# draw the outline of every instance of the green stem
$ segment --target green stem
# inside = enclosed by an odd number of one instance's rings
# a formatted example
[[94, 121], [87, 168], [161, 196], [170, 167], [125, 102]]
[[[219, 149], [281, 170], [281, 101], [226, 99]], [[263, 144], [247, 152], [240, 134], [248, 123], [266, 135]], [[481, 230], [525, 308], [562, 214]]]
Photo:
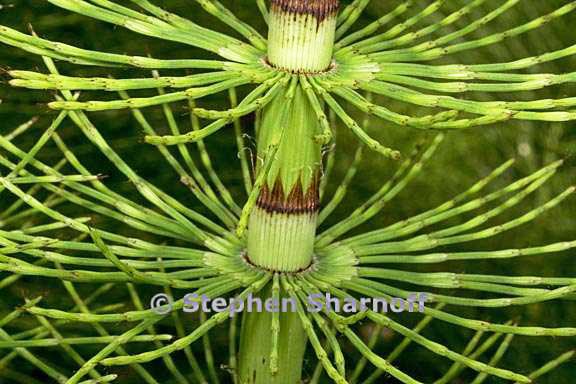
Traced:
[[[279, 298], [289, 294], [279, 284], [280, 274], [300, 272], [310, 267], [314, 259], [314, 246], [319, 206], [319, 188], [321, 172], [322, 146], [330, 137], [320, 102], [309, 95], [310, 85], [306, 77], [330, 70], [332, 63], [338, 0], [272, 0], [269, 17], [268, 63], [278, 71], [287, 72], [292, 79], [290, 85], [275, 96], [264, 109], [257, 134], [258, 158], [257, 178], [260, 182], [255, 206], [251, 211], [246, 234], [247, 238], [246, 260], [253, 265], [277, 273], [273, 283], [259, 295], [264, 302], [269, 298], [275, 305]], [[241, 331], [238, 371], [240, 384], [300, 384], [307, 336], [299, 314], [288, 310], [272, 313], [265, 309], [258, 312], [244, 313]], [[271, 148], [276, 149], [270, 159]]]
[[312, 261], [318, 206], [318, 178], [321, 162], [321, 146], [313, 139], [320, 129], [318, 121], [310, 104], [301, 88], [296, 86], [290, 107], [285, 104], [287, 99], [284, 94], [276, 98], [264, 112], [262, 127], [258, 137], [259, 155], [264, 156], [265, 150], [281, 137], [278, 149], [267, 172], [264, 183], [249, 222], [247, 256], [252, 264], [270, 270], [288, 272], [295, 272], [309, 267]]
[[[306, 346], [306, 335], [297, 313], [293, 312], [278, 313], [280, 331], [277, 345], [274, 345], [271, 335], [274, 313], [264, 308], [262, 311], [246, 312], [242, 321], [239, 361], [239, 376], [240, 384], [296, 384], [301, 382], [303, 359]], [[277, 352], [278, 360], [277, 371], [273, 372], [271, 368], [272, 350]], [[267, 299], [271, 297], [271, 289], [266, 289], [258, 296], [265, 304]]]

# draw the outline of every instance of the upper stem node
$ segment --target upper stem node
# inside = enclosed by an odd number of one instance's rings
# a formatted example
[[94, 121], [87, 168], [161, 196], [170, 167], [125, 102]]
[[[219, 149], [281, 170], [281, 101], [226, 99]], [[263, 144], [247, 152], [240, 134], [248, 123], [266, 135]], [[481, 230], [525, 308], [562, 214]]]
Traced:
[[272, 0], [269, 29], [268, 60], [270, 64], [278, 69], [294, 73], [317, 73], [326, 71], [331, 67], [339, 2], [338, 0]]

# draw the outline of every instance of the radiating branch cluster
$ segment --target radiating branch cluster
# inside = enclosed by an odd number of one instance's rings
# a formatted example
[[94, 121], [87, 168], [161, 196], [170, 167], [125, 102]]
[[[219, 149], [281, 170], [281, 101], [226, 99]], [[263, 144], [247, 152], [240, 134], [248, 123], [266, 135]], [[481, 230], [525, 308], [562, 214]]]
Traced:
[[[449, 383], [466, 369], [478, 372], [474, 384], [496, 377], [515, 383], [528, 383], [575, 356], [570, 351], [530, 374], [497, 367], [515, 335], [576, 337], [576, 328], [533, 326], [510, 322], [501, 324], [459, 315], [459, 307], [494, 308], [576, 299], [576, 278], [409, 271], [410, 265], [441, 264], [447, 262], [526, 258], [576, 249], [576, 241], [515, 249], [447, 252], [444, 247], [489, 238], [531, 222], [571, 197], [574, 186], [505, 223], [493, 224], [493, 219], [520, 205], [560, 169], [561, 160], [492, 192], [487, 187], [514, 165], [510, 160], [448, 202], [386, 227], [352, 236], [350, 232], [374, 218], [420, 174], [441, 145], [442, 133], [399, 163], [394, 175], [344, 219], [326, 227], [326, 221], [345, 198], [367, 149], [398, 160], [401, 152], [384, 146], [369, 135], [365, 122], [355, 120], [354, 109], [397, 125], [426, 130], [460, 129], [510, 120], [575, 121], [575, 97], [521, 101], [477, 101], [469, 94], [531, 91], [576, 81], [576, 72], [557, 74], [533, 72], [539, 64], [575, 54], [576, 46], [510, 62], [467, 65], [457, 64], [459, 55], [525, 34], [576, 9], [575, 1], [519, 26], [481, 38], [458, 43], [518, 4], [520, 0], [503, 1], [483, 17], [437, 39], [431, 37], [484, 5], [484, 0], [473, 1], [431, 25], [425, 19], [439, 11], [445, 1], [435, 1], [418, 11], [409, 0], [362, 28], [350, 31], [371, 1], [356, 0], [342, 10], [337, 20], [335, 61], [328, 71], [312, 75], [284, 72], [269, 65], [266, 57], [267, 39], [217, 1], [196, 0], [204, 10], [234, 30], [238, 38], [206, 28], [158, 7], [148, 0], [129, 0], [133, 7], [106, 0], [48, 0], [56, 6], [148, 36], [209, 51], [215, 59], [163, 59], [86, 50], [0, 25], [0, 41], [43, 58], [47, 73], [24, 70], [10, 70], [12, 86], [59, 91], [49, 106], [59, 112], [27, 152], [15, 143], [37, 122], [33, 120], [0, 137], [0, 194], [16, 198], [0, 215], [0, 291], [16, 283], [25, 275], [60, 281], [73, 306], [53, 308], [34, 297], [0, 319], [0, 349], [12, 349], [0, 358], [0, 367], [6, 367], [16, 358], [24, 360], [58, 383], [102, 383], [116, 380], [102, 367], [129, 366], [148, 384], [159, 382], [145, 364], [160, 360], [176, 383], [217, 381], [219, 375], [208, 336], [215, 327], [229, 321], [230, 372], [237, 383], [236, 319], [230, 319], [232, 308], [202, 319], [191, 330], [183, 324], [180, 313], [186, 305], [184, 299], [174, 300], [170, 313], [160, 314], [145, 306], [141, 286], [154, 286], [172, 296], [184, 290], [209, 297], [245, 298], [270, 286], [274, 298], [286, 294], [297, 298], [297, 313], [318, 362], [310, 383], [317, 383], [325, 372], [335, 383], [355, 383], [364, 377], [364, 367], [369, 363], [376, 369], [361, 382], [372, 383], [385, 373], [406, 384], [420, 381], [394, 364], [409, 345], [417, 345], [454, 363], [435, 384]], [[314, 138], [319, 145], [333, 145], [336, 118], [358, 138], [358, 149], [342, 182], [332, 196], [327, 196], [325, 175], [318, 193], [324, 204], [318, 215], [319, 232], [314, 241], [314, 264], [299, 273], [285, 274], [254, 267], [246, 257], [246, 231], [250, 216], [267, 181], [283, 139], [287, 110], [298, 103], [308, 103], [320, 127]], [[145, 150], [157, 150], [183, 186], [210, 213], [202, 214], [138, 174], [112, 146], [87, 112], [128, 109], [146, 136]], [[311, 313], [305, 309], [307, 295], [329, 293], [337, 297], [408, 298], [407, 285], [426, 293], [434, 305], [426, 306], [420, 323], [410, 329], [392, 317], [368, 309], [347, 317], [334, 312]], [[125, 177], [140, 197], [139, 203], [110, 188], [99, 171], [87, 168], [59, 134], [63, 126], [71, 124]], [[221, 179], [203, 140], [229, 125], [233, 127], [245, 197], [235, 196]], [[262, 158], [248, 157], [241, 117], [260, 114], [279, 97], [285, 106], [275, 119], [282, 129]], [[140, 78], [77, 77], [60, 74], [55, 61], [109, 68], [123, 65], [151, 72]], [[421, 334], [432, 321], [477, 331], [462, 353]], [[375, 325], [374, 336], [385, 327], [405, 338], [386, 358], [375, 353], [376, 335], [366, 342], [359, 334], [357, 323], [365, 320]], [[78, 368], [71, 373], [56, 360], [47, 362], [33, 352], [35, 348], [59, 348]], [[270, 370], [278, 372], [280, 314], [272, 317]], [[201, 104], [208, 96], [225, 94], [231, 102], [227, 110], [208, 109]], [[107, 293], [118, 288], [127, 290], [131, 303], [98, 304]], [[388, 99], [424, 108], [424, 113], [403, 114], [385, 107]], [[347, 365], [342, 347], [343, 339], [362, 356], [356, 370]], [[155, 107], [161, 111], [170, 135], [156, 130], [146, 112]], [[68, 337], [66, 322], [85, 323], [90, 336]], [[174, 114], [175, 103], [184, 103], [191, 117], [185, 128]], [[41, 160], [39, 154], [50, 149], [56, 146], [63, 160], [53, 163]], [[25, 331], [10, 328], [22, 317], [30, 317], [36, 325]], [[106, 222], [116, 222], [140, 235], [130, 237], [107, 227]], [[201, 366], [190, 346], [202, 342], [207, 367]], [[77, 291], [79, 284], [97, 283], [98, 288], [85, 298]], [[34, 380], [9, 369], [0, 373], [22, 383]], [[163, 76], [162, 70], [196, 70], [193, 75]], [[159, 333], [158, 325], [172, 320], [174, 335]], [[173, 359], [176, 353], [184, 353], [190, 367], [178, 366]], [[270, 16], [265, 1], [255, 3], [268, 23]], [[114, 95], [114, 100], [95, 100], [98, 90]], [[99, 352], [89, 355], [79, 345], [99, 345]], [[456, 64], [434, 64], [440, 58], [453, 59]], [[148, 92], [149, 96], [131, 97], [133, 90]], [[146, 347], [126, 350], [127, 343]], [[70, 207], [84, 213], [71, 217]], [[439, 225], [459, 217], [459, 223]], [[476, 292], [472, 297], [452, 292]], [[324, 168], [327, 176], [333, 159]]]

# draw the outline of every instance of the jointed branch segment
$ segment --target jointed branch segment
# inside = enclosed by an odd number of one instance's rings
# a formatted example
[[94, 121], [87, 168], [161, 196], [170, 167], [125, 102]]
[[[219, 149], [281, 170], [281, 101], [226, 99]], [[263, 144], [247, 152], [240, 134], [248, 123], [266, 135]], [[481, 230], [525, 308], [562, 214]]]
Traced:
[[[35, 299], [0, 319], [0, 348], [15, 349], [0, 360], [0, 368], [19, 356], [59, 383], [86, 383], [115, 381], [116, 375], [102, 376], [98, 365], [130, 365], [147, 384], [158, 384], [156, 377], [141, 364], [161, 359], [176, 383], [187, 383], [185, 368], [177, 365], [171, 355], [183, 351], [198, 382], [219, 381], [208, 331], [230, 318], [232, 306], [187, 331], [176, 313], [189, 304], [182, 298], [171, 303], [177, 340], [157, 333], [152, 325], [168, 317], [145, 307], [134, 283], [162, 286], [171, 297], [174, 289], [193, 289], [197, 295], [243, 297], [269, 289], [274, 299], [289, 293], [297, 299], [296, 316], [319, 362], [311, 383], [318, 383], [323, 369], [335, 383], [358, 382], [368, 361], [378, 369], [363, 382], [372, 384], [384, 372], [404, 383], [421, 382], [393, 365], [409, 344], [416, 344], [455, 363], [435, 384], [447, 384], [467, 368], [479, 372], [472, 383], [480, 384], [491, 376], [525, 384], [572, 358], [575, 352], [566, 353], [527, 376], [497, 366], [515, 336], [575, 336], [576, 329], [489, 323], [447, 311], [445, 304], [482, 308], [533, 304], [555, 299], [576, 300], [576, 279], [569, 277], [517, 276], [440, 272], [426, 274], [399, 269], [391, 264], [438, 264], [454, 260], [510, 259], [558, 252], [575, 248], [575, 241], [497, 251], [425, 253], [437, 247], [488, 238], [530, 222], [567, 199], [574, 191], [574, 186], [518, 217], [483, 229], [484, 224], [523, 202], [558, 171], [561, 160], [494, 192], [486, 194], [485, 187], [513, 165], [511, 160], [446, 203], [388, 227], [352, 236], [346, 234], [374, 217], [420, 173], [442, 141], [440, 134], [428, 146], [401, 162], [395, 175], [348, 217], [315, 235], [315, 231], [345, 198], [366, 148], [397, 160], [401, 154], [378, 143], [368, 132], [368, 117], [374, 116], [398, 125], [426, 130], [460, 129], [510, 120], [563, 121], [576, 120], [575, 97], [518, 101], [475, 101], [473, 92], [493, 93], [535, 91], [576, 81], [575, 71], [561, 74], [516, 72], [575, 54], [576, 45], [510, 62], [463, 65], [432, 62], [528, 33], [575, 10], [574, 1], [519, 26], [462, 43], [456, 43], [515, 7], [520, 0], [508, 0], [461, 28], [453, 27], [465, 16], [485, 8], [485, 0], [475, 0], [425, 26], [429, 16], [439, 16], [445, 1], [434, 1], [412, 14], [416, 1], [406, 1], [368, 25], [349, 33], [371, 1], [354, 0], [337, 17], [338, 1], [273, 0], [271, 10], [260, 0], [256, 5], [273, 30], [278, 12], [311, 13], [316, 23], [333, 22], [321, 37], [335, 42], [335, 51], [294, 56], [300, 64], [321, 56], [322, 68], [286, 68], [265, 56], [281, 43], [268, 40], [218, 1], [196, 0], [203, 9], [237, 32], [240, 39], [216, 32], [158, 7], [148, 0], [131, 0], [133, 7], [106, 0], [49, 0], [57, 6], [149, 36], [202, 49], [223, 59], [173, 60], [90, 51], [0, 26], [0, 41], [42, 57], [50, 73], [10, 70], [13, 86], [61, 91], [50, 107], [62, 110], [27, 153], [14, 143], [36, 122], [31, 120], [0, 139], [0, 148], [16, 160], [1, 155], [0, 193], [13, 194], [18, 200], [0, 214], [0, 271], [11, 273], [0, 281], [0, 290], [15, 284], [23, 275], [60, 279], [75, 305], [65, 309], [45, 308]], [[293, 208], [303, 201], [304, 191], [312, 191], [305, 222], [281, 222], [285, 229], [294, 223], [310, 232], [310, 261], [290, 274], [277, 272], [278, 260], [271, 264], [272, 272], [251, 265], [251, 254], [246, 252], [256, 216], [272, 185], [280, 185], [285, 205]], [[85, 112], [127, 108], [180, 180], [211, 215], [204, 215], [145, 180], [120, 156]], [[306, 294], [330, 293], [342, 298], [355, 295], [377, 298], [410, 297], [405, 285], [429, 288], [428, 298], [440, 305], [425, 309], [422, 321], [412, 330], [382, 314], [365, 310], [347, 317], [334, 313], [308, 313]], [[335, 119], [340, 119], [361, 142], [341, 185], [315, 221], [319, 199], [325, 196], [326, 180], [320, 180], [322, 147], [334, 144]], [[71, 121], [135, 189], [144, 202], [136, 202], [111, 189], [98, 174], [87, 169], [58, 133]], [[238, 201], [222, 181], [202, 140], [233, 123], [247, 198]], [[52, 59], [83, 65], [107, 67], [127, 66], [154, 70], [150, 76], [120, 79], [64, 76], [59, 73]], [[433, 319], [478, 331], [461, 354], [420, 333]], [[402, 343], [385, 359], [372, 351], [378, 337], [363, 341], [354, 325], [364, 319], [405, 336]], [[282, 375], [283, 314], [271, 315], [271, 342], [264, 352], [265, 367], [273, 378]], [[260, 163], [251, 170], [240, 119], [256, 114]], [[69, 377], [61, 367], [44, 362], [30, 349], [60, 347], [80, 368]], [[126, 283], [134, 309], [115, 304], [90, 309], [88, 305], [120, 283]], [[142, 109], [158, 106], [171, 133], [161, 137]], [[230, 368], [236, 382], [243, 360], [236, 353], [236, 324], [233, 319], [230, 331]], [[62, 326], [67, 321], [89, 324], [98, 336], [69, 337]], [[340, 334], [362, 355], [357, 370], [348, 372]], [[40, 325], [27, 331], [10, 334], [7, 330], [19, 316], [30, 314]], [[171, 104], [184, 101], [191, 116], [189, 132], [181, 128]], [[224, 93], [231, 99], [226, 110], [207, 109], [202, 99]], [[38, 158], [52, 140], [65, 159], [53, 165]], [[387, 99], [427, 108], [427, 114], [394, 112]], [[478, 216], [442, 229], [428, 230], [430, 226], [485, 208]], [[205, 374], [189, 346], [202, 339], [209, 372]], [[106, 229], [107, 221], [97, 218], [114, 219], [140, 234], [132, 237]], [[84, 301], [76, 291], [75, 282], [104, 284]], [[118, 100], [102, 101], [73, 91], [118, 91]], [[107, 343], [102, 350], [87, 359], [76, 349], [77, 345]], [[473, 297], [436, 293], [438, 288], [468, 290], [491, 296]], [[145, 343], [149, 351], [129, 355], [122, 346], [130, 342]], [[195, 74], [160, 76], [158, 69], [199, 69]], [[131, 323], [118, 337], [106, 327], [119, 323]], [[146, 90], [154, 95], [132, 98], [127, 90]], [[196, 142], [201, 162], [196, 164], [188, 145]], [[358, 123], [350, 106], [364, 113], [365, 123]], [[61, 238], [62, 228], [78, 235], [72, 241]], [[479, 360], [495, 344], [495, 352], [487, 363]], [[68, 214], [70, 205], [83, 211], [78, 217]], [[278, 228], [263, 219], [262, 231]], [[238, 87], [250, 88], [240, 100]], [[27, 221], [37, 217], [48, 217], [48, 222]], [[300, 206], [282, 214], [302, 213]], [[495, 333], [480, 344], [484, 332]], [[405, 19], [392, 27], [388, 25], [400, 17]], [[438, 38], [429, 36], [453, 28]]]

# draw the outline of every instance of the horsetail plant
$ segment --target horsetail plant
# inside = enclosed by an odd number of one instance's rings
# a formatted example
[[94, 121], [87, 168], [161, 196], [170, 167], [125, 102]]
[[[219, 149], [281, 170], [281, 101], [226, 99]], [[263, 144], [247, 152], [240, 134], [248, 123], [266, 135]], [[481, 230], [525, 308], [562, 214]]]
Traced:
[[[563, 164], [560, 160], [494, 191], [485, 189], [513, 166], [509, 160], [450, 201], [376, 231], [353, 231], [377, 216], [420, 173], [442, 143], [444, 131], [516, 120], [559, 122], [576, 120], [576, 97], [514, 101], [473, 99], [471, 95], [535, 90], [576, 81], [576, 72], [557, 74], [535, 72], [539, 64], [572, 56], [576, 45], [516, 61], [482, 64], [444, 63], [462, 54], [528, 33], [576, 9], [574, 0], [517, 27], [475, 39], [470, 36], [521, 2], [517, 0], [500, 1], [480, 19], [433, 39], [432, 34], [448, 29], [465, 15], [482, 8], [484, 0], [471, 1], [438, 21], [427, 25], [427, 18], [439, 14], [444, 2], [397, 1], [397, 8], [360, 28], [356, 23], [371, 1], [355, 0], [342, 7], [337, 0], [260, 0], [244, 5], [260, 11], [269, 28], [267, 38], [216, 0], [195, 0], [208, 13], [234, 31], [234, 36], [201, 26], [145, 0], [118, 3], [107, 0], [47, 0], [58, 7], [148, 36], [208, 51], [213, 59], [162, 59], [89, 50], [0, 26], [0, 41], [42, 58], [46, 71], [10, 70], [11, 86], [58, 92], [49, 107], [59, 112], [28, 152], [14, 144], [36, 121], [31, 121], [0, 138], [1, 194], [17, 197], [0, 215], [0, 290], [14, 284], [24, 275], [59, 280], [73, 305], [53, 308], [34, 297], [0, 318], [0, 349], [9, 349], [0, 360], [0, 375], [14, 382], [39, 381], [8, 368], [14, 359], [24, 360], [42, 374], [42, 382], [102, 383], [122, 380], [120, 367], [130, 367], [144, 383], [174, 382], [297, 383], [306, 378], [302, 368], [308, 348], [319, 363], [308, 379], [318, 384], [324, 375], [336, 383], [376, 383], [383, 374], [403, 383], [422, 383], [415, 373], [402, 371], [394, 364], [410, 344], [416, 344], [454, 363], [435, 383], [450, 383], [465, 370], [476, 371], [475, 384], [494, 377], [513, 383], [529, 383], [575, 356], [569, 351], [531, 374], [497, 367], [516, 335], [575, 337], [575, 327], [550, 328], [511, 322], [500, 324], [463, 316], [457, 308], [500, 308], [576, 298], [576, 278], [409, 271], [410, 264], [441, 264], [453, 261], [520, 259], [575, 249], [576, 241], [513, 249], [474, 252], [446, 251], [444, 247], [489, 238], [528, 223], [560, 204], [574, 192], [574, 186], [514, 219], [493, 226], [489, 221], [517, 206], [550, 179]], [[156, 148], [183, 184], [207, 210], [205, 214], [141, 177], [109, 143], [88, 112], [128, 109], [146, 135], [147, 151]], [[392, 316], [367, 307], [353, 314], [308, 311], [308, 297], [319, 296], [414, 300], [406, 286], [419, 287], [427, 298], [421, 321], [413, 329]], [[382, 161], [399, 160], [396, 173], [373, 196], [336, 224], [324, 225], [346, 196], [363, 155], [382, 156]], [[58, 131], [71, 121], [142, 197], [134, 201], [108, 186], [99, 171], [89, 170]], [[246, 199], [238, 198], [227, 188], [214, 167], [204, 140], [229, 126], [234, 130]], [[369, 136], [364, 122], [371, 115], [391, 124], [439, 133], [408, 157]], [[329, 201], [325, 189], [336, 151], [334, 133], [337, 122], [348, 128], [361, 144], [344, 179]], [[432, 320], [477, 331], [462, 353], [421, 334]], [[141, 78], [77, 77], [60, 73], [57, 61], [103, 68], [130, 67], [149, 72]], [[203, 313], [198, 324], [189, 330], [181, 313], [195, 304], [184, 298], [169, 300], [184, 291], [214, 299], [235, 298], [216, 313]], [[385, 327], [405, 337], [388, 357], [373, 352], [377, 336], [365, 340], [358, 332], [359, 322], [373, 323], [375, 336]], [[237, 302], [251, 298], [295, 299], [294, 311], [269, 310], [235, 313]], [[227, 372], [217, 369], [209, 333], [226, 321], [229, 327]], [[249, 157], [241, 118], [255, 115], [256, 157]], [[123, 287], [131, 301], [130, 310], [122, 303], [94, 304], [116, 287]], [[163, 291], [164, 307], [148, 308], [140, 289], [151, 286]], [[162, 135], [145, 114], [153, 106], [159, 106], [171, 135]], [[57, 359], [48, 360], [36, 349], [57, 347], [77, 368], [71, 371]], [[208, 96], [227, 94], [231, 108], [217, 111], [201, 104]], [[190, 130], [183, 129], [174, 109], [184, 105], [190, 113]], [[92, 336], [75, 336], [64, 326], [71, 323], [93, 329]], [[390, 99], [416, 107], [405, 115], [386, 107]], [[490, 294], [489, 299], [437, 292], [458, 289]], [[49, 149], [61, 153], [61, 161], [51, 164], [39, 155]], [[9, 332], [17, 319], [36, 321], [29, 329]], [[347, 348], [353, 348], [362, 356], [355, 367], [347, 363]], [[167, 374], [158, 374], [149, 363], [160, 359]], [[116, 221], [130, 229], [129, 235], [107, 224]], [[88, 284], [96, 288], [85, 298], [78, 288]], [[96, 101], [93, 91], [104, 91], [113, 96]], [[99, 346], [96, 353], [78, 348], [86, 344]], [[70, 215], [70, 206], [85, 212], [81, 217]], [[41, 225], [30, 219], [41, 215], [49, 219]], [[194, 344], [203, 343], [202, 358], [193, 349]], [[190, 69], [194, 74], [162, 75]], [[491, 359], [482, 358], [496, 345]], [[146, 345], [146, 349], [133, 349], [135, 343]], [[483, 212], [468, 220], [466, 213]], [[131, 92], [149, 92], [135, 98]]]

